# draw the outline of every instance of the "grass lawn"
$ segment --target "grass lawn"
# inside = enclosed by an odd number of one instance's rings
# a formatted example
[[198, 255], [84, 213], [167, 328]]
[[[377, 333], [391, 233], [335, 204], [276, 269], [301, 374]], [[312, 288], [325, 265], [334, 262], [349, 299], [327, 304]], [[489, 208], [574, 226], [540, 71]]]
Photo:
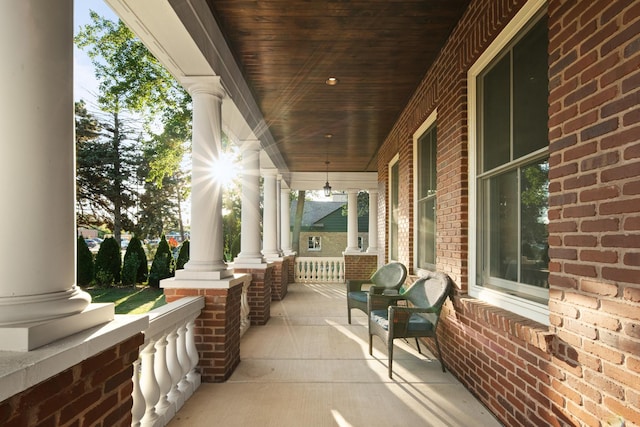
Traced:
[[135, 286], [105, 287], [92, 287], [84, 289], [92, 296], [92, 302], [98, 303], [111, 302], [115, 303], [115, 314], [139, 314], [144, 313], [166, 304], [165, 298], [162, 289], [157, 289], [146, 286], [137, 285]]

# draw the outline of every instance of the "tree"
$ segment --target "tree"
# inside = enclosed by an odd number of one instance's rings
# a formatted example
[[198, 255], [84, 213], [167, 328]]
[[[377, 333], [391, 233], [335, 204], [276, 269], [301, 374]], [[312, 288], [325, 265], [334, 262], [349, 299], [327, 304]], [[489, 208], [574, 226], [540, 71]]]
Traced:
[[77, 284], [80, 286], [88, 286], [92, 282], [94, 273], [94, 265], [93, 256], [88, 247], [83, 236], [82, 235], [77, 238]]
[[[140, 240], [136, 235], [130, 241], [124, 256], [122, 280], [123, 285], [132, 285], [136, 283], [143, 283], [147, 281], [148, 271], [148, 263], [145, 251]], [[127, 274], [125, 278], [125, 270], [127, 270]]]
[[184, 269], [184, 265], [189, 261], [189, 247], [190, 245], [189, 240], [185, 240], [182, 244], [179, 251], [178, 257], [176, 261], [176, 270], [183, 269]]
[[96, 256], [95, 263], [95, 279], [99, 285], [109, 285], [120, 282], [121, 266], [121, 259], [120, 246], [112, 236], [103, 241]]
[[104, 116], [102, 122], [103, 138], [98, 148], [99, 157], [95, 158], [88, 153], [85, 159], [79, 155], [79, 161], [88, 160], [79, 167], [79, 174], [86, 169], [93, 169], [96, 175], [89, 182], [96, 183], [91, 191], [100, 195], [85, 200], [95, 200], [94, 209], [108, 213], [112, 221], [113, 234], [118, 245], [122, 229], [133, 229], [130, 209], [134, 207], [138, 194], [137, 181], [132, 181], [130, 177], [138, 177], [137, 170], [141, 162], [140, 137], [133, 138], [129, 135], [140, 135], [142, 126], [127, 127], [128, 118], [138, 114], [146, 118], [145, 126], [148, 130], [158, 114], [165, 112], [163, 117], [172, 117], [170, 111], [179, 100], [189, 99], [185, 92], [146, 48], [120, 20], [116, 23], [104, 18], [92, 11], [90, 15], [92, 23], [82, 27], [75, 40], [78, 47], [85, 49], [94, 66], [99, 84], [98, 105]]
[[304, 210], [305, 192], [304, 190], [299, 190], [297, 199], [296, 210], [294, 221], [292, 237], [292, 248], [294, 252], [299, 253], [299, 240], [302, 221], [303, 214]]
[[160, 280], [174, 276], [174, 261], [170, 247], [164, 235], [163, 235], [157, 249], [149, 274], [149, 286], [156, 288], [159, 288]]

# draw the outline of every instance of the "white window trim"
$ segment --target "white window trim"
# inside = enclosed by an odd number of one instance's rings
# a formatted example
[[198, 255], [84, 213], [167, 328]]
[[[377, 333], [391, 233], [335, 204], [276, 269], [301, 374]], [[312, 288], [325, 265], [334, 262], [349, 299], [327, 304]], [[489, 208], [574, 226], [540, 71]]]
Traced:
[[399, 152], [391, 160], [388, 164], [388, 197], [387, 204], [389, 211], [389, 221], [388, 240], [389, 244], [388, 249], [388, 262], [399, 261], [391, 258], [391, 245], [392, 241], [391, 228], [391, 202], [393, 197], [392, 190], [392, 169], [399, 161]]
[[549, 326], [549, 312], [548, 305], [533, 302], [526, 299], [477, 285], [476, 258], [478, 235], [478, 230], [476, 206], [478, 202], [477, 197], [476, 173], [477, 155], [477, 122], [476, 118], [478, 109], [477, 104], [477, 77], [490, 63], [513, 39], [526, 24], [547, 5], [547, 0], [529, 0], [470, 68], [467, 76], [468, 100], [469, 170], [469, 232], [468, 258], [469, 272], [469, 294], [473, 297]]
[[[310, 252], [318, 252], [322, 251], [322, 238], [321, 236], [313, 235], [309, 235], [311, 236], [307, 236], [307, 251]], [[316, 248], [309, 248], [309, 239], [312, 239], [313, 237], [313, 239], [318, 238], [319, 240], [320, 247]]]
[[[437, 109], [435, 109], [413, 134], [413, 212], [413, 218], [414, 222], [413, 227], [413, 259], [418, 260], [418, 244], [416, 243], [418, 240], [418, 192], [418, 142], [420, 138], [437, 120]], [[414, 274], [420, 275], [421, 273], [425, 273], [427, 271], [414, 265]]]

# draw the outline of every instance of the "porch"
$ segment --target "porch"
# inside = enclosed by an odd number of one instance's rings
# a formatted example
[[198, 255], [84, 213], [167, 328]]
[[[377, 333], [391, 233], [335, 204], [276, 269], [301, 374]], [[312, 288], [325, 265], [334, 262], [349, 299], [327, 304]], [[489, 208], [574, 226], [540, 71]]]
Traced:
[[365, 314], [353, 311], [353, 325], [347, 325], [344, 283], [290, 283], [286, 299], [272, 302], [270, 321], [264, 326], [252, 326], [242, 337], [240, 352], [241, 362], [228, 381], [221, 383], [203, 383], [169, 423], [171, 427], [216, 425], [235, 426], [323, 426], [422, 425], [437, 426], [500, 425], [493, 417], [451, 373], [442, 373], [438, 360], [418, 354], [414, 343], [408, 344], [397, 339], [393, 380], [388, 379], [386, 351], [382, 342], [374, 337], [374, 355], [368, 355], [368, 339]]

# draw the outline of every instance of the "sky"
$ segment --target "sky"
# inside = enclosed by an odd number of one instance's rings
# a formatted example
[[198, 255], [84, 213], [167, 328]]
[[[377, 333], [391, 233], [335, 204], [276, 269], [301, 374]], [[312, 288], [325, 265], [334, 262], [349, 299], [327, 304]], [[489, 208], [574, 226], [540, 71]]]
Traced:
[[[91, 63], [87, 55], [81, 50], [74, 46], [74, 100], [84, 99], [89, 106], [95, 104], [95, 95], [98, 85], [94, 75], [94, 71]], [[80, 27], [90, 23], [89, 11], [92, 10], [96, 12], [100, 15], [114, 21], [118, 20], [117, 16], [103, 0], [74, 0], [74, 35], [78, 32]]]

